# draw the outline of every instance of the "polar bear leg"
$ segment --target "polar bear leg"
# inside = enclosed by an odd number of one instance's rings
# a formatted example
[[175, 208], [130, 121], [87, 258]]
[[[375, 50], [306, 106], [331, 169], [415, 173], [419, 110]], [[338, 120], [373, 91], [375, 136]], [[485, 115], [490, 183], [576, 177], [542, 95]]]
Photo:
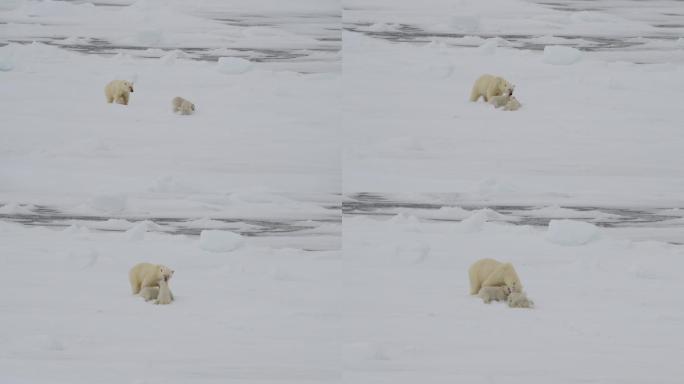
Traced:
[[470, 295], [474, 295], [478, 294], [479, 290], [480, 290], [481, 286], [479, 279], [479, 278], [475, 272], [471, 269], [469, 272], [470, 288]]
[[141, 289], [141, 285], [136, 276], [131, 272], [129, 275], [129, 281], [131, 286], [132, 294], [137, 294], [139, 293]]
[[476, 84], [472, 89], [470, 97], [470, 101], [472, 102], [476, 102], [480, 97], [481, 95], [477, 86]]

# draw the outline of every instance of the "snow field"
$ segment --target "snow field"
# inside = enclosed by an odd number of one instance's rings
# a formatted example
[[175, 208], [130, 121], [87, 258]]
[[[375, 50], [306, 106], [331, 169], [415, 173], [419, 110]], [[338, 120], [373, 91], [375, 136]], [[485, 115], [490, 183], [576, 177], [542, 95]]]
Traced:
[[[338, 302], [334, 299], [339, 293], [340, 251], [307, 252], [297, 249], [262, 246], [247, 239], [242, 247], [231, 252], [205, 252], [199, 238], [149, 233], [142, 239], [131, 241], [127, 234], [33, 228], [2, 222], [0, 226], [2, 262], [0, 281], [4, 294], [0, 306], [10, 309], [0, 319], [0, 370], [3, 382], [67, 382], [134, 383], [240, 382], [279, 383], [323, 382], [337, 380], [340, 374], [338, 336]], [[177, 271], [169, 284], [177, 300], [171, 306], [154, 306], [130, 294], [127, 270], [141, 260], [165, 264]]]
[[[550, 382], [577, 383], [595, 380], [602, 383], [678, 382], [683, 372], [675, 357], [682, 352], [681, 324], [684, 316], [673, 295], [680, 285], [675, 270], [683, 261], [680, 247], [658, 242], [638, 242], [602, 236], [584, 244], [561, 245], [547, 239], [546, 231], [530, 227], [486, 222], [477, 231], [465, 222], [429, 222], [405, 215], [387, 219], [347, 216], [344, 220], [344, 311], [345, 336], [342, 348], [346, 381], [370, 383], [413, 383], [417, 381], [435, 383], [543, 383]], [[469, 295], [467, 269], [475, 261], [486, 256], [514, 263], [528, 296], [535, 302], [535, 309], [513, 309], [502, 303], [483, 304], [479, 298]], [[560, 228], [567, 238], [578, 240], [583, 237], [573, 227]]]

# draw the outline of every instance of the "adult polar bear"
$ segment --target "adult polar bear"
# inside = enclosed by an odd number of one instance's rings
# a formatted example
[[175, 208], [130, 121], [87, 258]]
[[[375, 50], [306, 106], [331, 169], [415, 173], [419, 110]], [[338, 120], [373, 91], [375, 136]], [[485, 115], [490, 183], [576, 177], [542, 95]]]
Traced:
[[141, 289], [148, 287], [160, 287], [159, 281], [168, 281], [173, 275], [174, 271], [164, 265], [160, 265], [147, 263], [138, 263], [129, 272], [129, 280], [131, 287], [132, 293], [136, 294], [140, 293]]
[[129, 93], [134, 92], [133, 87], [133, 83], [123, 80], [113, 80], [106, 85], [105, 90], [105, 94], [107, 102], [110, 103], [115, 102], [123, 105], [127, 105], [129, 101]]
[[493, 259], [485, 258], [473, 263], [469, 270], [470, 288], [470, 295], [477, 295], [482, 287], [486, 287], [505, 286], [509, 288], [511, 292], [522, 292], [522, 285], [512, 263], [503, 263]]
[[471, 102], [476, 102], [481, 97], [483, 97], [485, 102], [489, 102], [492, 97], [504, 95], [507, 96], [512, 96], [515, 86], [501, 77], [486, 74], [479, 77], [476, 81], [472, 89], [470, 99]]

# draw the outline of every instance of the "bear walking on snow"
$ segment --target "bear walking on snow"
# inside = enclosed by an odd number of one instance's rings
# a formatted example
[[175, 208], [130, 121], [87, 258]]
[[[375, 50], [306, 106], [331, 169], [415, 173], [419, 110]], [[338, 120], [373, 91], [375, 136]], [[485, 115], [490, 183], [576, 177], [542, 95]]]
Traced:
[[487, 258], [476, 261], [469, 269], [470, 289], [470, 295], [476, 295], [482, 287], [506, 286], [512, 292], [522, 292], [522, 285], [516, 271], [511, 263], [503, 263], [493, 259]]
[[477, 295], [486, 303], [490, 303], [492, 301], [505, 301], [509, 296], [511, 292], [509, 288], [505, 286], [498, 286], [494, 287], [482, 287]]
[[106, 99], [108, 103], [116, 102], [117, 104], [127, 105], [129, 101], [129, 94], [134, 92], [133, 87], [133, 83], [123, 80], [113, 80], [106, 85], [105, 90]]
[[187, 100], [181, 97], [175, 97], [172, 101], [172, 107], [174, 113], [179, 113], [182, 115], [189, 115], [195, 112], [195, 108], [194, 104]]
[[503, 95], [512, 96], [515, 86], [501, 77], [486, 74], [479, 77], [476, 81], [472, 89], [470, 97], [470, 102], [476, 102], [481, 97], [483, 97], [485, 102], [489, 102], [492, 97]]
[[133, 294], [139, 294], [141, 290], [147, 287], [160, 287], [160, 280], [168, 282], [174, 272], [173, 270], [163, 265], [158, 265], [147, 263], [140, 263], [131, 268], [129, 274], [129, 278], [131, 289]]

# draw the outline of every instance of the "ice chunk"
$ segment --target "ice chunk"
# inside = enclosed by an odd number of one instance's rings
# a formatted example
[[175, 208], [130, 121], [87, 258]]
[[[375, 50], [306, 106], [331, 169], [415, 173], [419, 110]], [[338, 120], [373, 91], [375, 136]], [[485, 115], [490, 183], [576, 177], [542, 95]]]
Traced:
[[219, 57], [217, 65], [219, 72], [226, 74], [239, 74], [244, 73], [248, 71], [253, 67], [252, 63], [248, 60], [240, 58], [234, 57]]
[[200, 247], [205, 250], [215, 252], [219, 252], [232, 251], [242, 246], [244, 241], [243, 237], [238, 234], [229, 231], [215, 230], [203, 230], [200, 235]]
[[582, 56], [582, 52], [577, 49], [571, 47], [563, 46], [545, 46], [543, 56], [543, 62], [554, 65], [570, 65], [576, 63], [581, 60]]
[[598, 227], [590, 223], [574, 220], [551, 220], [546, 234], [546, 239], [553, 243], [569, 246], [576, 246], [585, 244], [595, 240], [599, 237], [599, 232]]

